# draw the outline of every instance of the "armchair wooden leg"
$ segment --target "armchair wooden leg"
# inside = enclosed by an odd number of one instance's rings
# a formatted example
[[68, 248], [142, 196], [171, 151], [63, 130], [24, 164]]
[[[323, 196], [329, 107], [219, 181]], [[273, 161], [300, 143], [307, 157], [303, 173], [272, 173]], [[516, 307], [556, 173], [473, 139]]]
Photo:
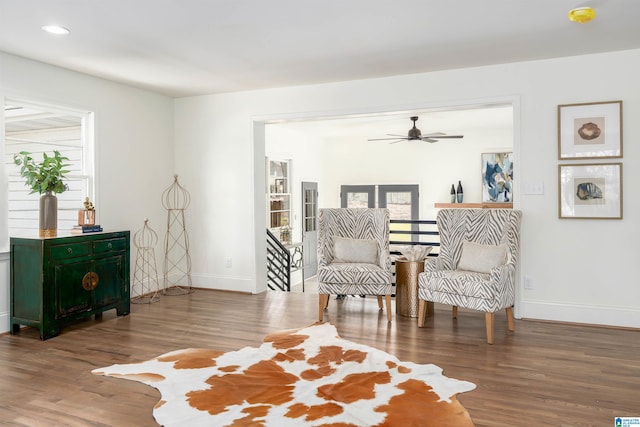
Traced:
[[392, 320], [392, 311], [391, 296], [392, 295], [389, 294], [385, 295], [385, 299], [387, 315], [388, 322], [391, 322]]
[[328, 304], [329, 296], [328, 294], [319, 294], [319, 309], [318, 316], [319, 322], [323, 322], [323, 317], [324, 311]]
[[377, 298], [379, 310], [383, 310], [383, 304], [382, 295], [377, 295]]
[[490, 313], [486, 312], [485, 315], [486, 330], [487, 338], [487, 343], [489, 344], [493, 344], [494, 328], [494, 313]]
[[513, 307], [507, 307], [506, 309], [506, 313], [508, 325], [508, 330], [513, 332], [515, 329], [514, 317], [513, 312]]
[[419, 298], [418, 317], [418, 327], [424, 327], [425, 320], [427, 308], [427, 301], [420, 299]]
[[452, 317], [455, 319], [457, 319], [458, 313], [458, 307], [456, 306], [452, 306]]
[[426, 304], [426, 317], [431, 317], [435, 315], [435, 303], [431, 301], [427, 301]]

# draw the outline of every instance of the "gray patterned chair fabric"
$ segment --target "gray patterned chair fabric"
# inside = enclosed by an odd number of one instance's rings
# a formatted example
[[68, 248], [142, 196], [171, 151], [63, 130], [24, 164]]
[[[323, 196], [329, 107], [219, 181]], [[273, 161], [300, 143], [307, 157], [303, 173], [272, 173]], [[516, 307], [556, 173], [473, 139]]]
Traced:
[[[518, 262], [521, 211], [509, 209], [443, 209], [438, 212], [437, 223], [440, 236], [440, 252], [438, 257], [426, 259], [424, 272], [419, 275], [418, 284], [419, 309], [418, 320], [419, 326], [424, 326], [426, 310], [426, 301], [452, 305], [454, 318], [457, 316], [457, 306], [485, 312], [485, 319], [488, 344], [493, 344], [493, 335], [494, 313], [502, 309], [506, 309], [509, 330], [514, 331], [513, 313], [517, 260]], [[463, 245], [465, 253], [463, 258]]]
[[377, 295], [379, 307], [382, 310], [382, 296], [385, 296], [388, 320], [391, 321], [391, 297], [392, 289], [391, 260], [389, 252], [389, 213], [387, 209], [369, 209], [336, 208], [332, 209], [320, 209], [318, 219], [318, 261], [319, 321], [323, 321], [323, 315], [330, 294], [347, 295]]

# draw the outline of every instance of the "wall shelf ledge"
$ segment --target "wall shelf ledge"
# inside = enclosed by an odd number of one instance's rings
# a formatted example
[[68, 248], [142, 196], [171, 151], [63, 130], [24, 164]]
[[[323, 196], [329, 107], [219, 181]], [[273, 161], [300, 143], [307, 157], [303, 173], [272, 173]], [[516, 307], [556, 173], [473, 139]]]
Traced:
[[485, 209], [492, 208], [513, 209], [513, 203], [491, 202], [483, 202], [481, 203], [435, 203], [434, 208], [478, 208]]

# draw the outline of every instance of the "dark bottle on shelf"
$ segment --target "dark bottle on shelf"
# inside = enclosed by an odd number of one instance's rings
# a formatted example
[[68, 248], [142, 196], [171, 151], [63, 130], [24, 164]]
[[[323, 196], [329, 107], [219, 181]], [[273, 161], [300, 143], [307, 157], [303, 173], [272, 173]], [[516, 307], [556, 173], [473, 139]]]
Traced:
[[457, 201], [458, 203], [462, 203], [463, 199], [463, 188], [461, 184], [461, 182], [459, 179], [456, 193], [457, 197]]
[[456, 199], [456, 191], [454, 185], [454, 184], [451, 185], [450, 196], [450, 201], [451, 203], [455, 203]]

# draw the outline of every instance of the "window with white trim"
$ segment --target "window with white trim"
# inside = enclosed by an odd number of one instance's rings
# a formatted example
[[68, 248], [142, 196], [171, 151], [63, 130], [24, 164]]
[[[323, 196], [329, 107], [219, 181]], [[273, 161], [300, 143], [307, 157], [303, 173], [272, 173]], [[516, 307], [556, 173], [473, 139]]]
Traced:
[[93, 113], [55, 106], [38, 104], [16, 99], [6, 98], [4, 104], [4, 131], [3, 160], [7, 183], [6, 197], [8, 236], [19, 235], [38, 235], [39, 223], [39, 193], [30, 194], [30, 188], [25, 185], [25, 181], [20, 175], [20, 168], [14, 162], [14, 154], [24, 151], [32, 153], [32, 157], [38, 163], [42, 160], [44, 152], [52, 156], [54, 149], [69, 158], [66, 177], [67, 190], [58, 194], [58, 229], [61, 233], [77, 224], [77, 211], [83, 208], [83, 202], [86, 196], [95, 202], [93, 152]]

